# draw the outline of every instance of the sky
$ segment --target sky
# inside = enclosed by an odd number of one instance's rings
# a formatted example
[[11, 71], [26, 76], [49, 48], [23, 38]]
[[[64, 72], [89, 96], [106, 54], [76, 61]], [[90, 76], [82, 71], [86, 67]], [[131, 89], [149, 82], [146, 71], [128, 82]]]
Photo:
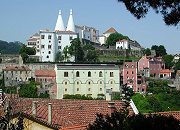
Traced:
[[131, 14], [126, 9], [123, 3], [120, 3], [115, 0], [1, 0], [0, 5], [0, 40], [4, 40], [9, 42], [14, 41], [20, 41], [26, 43], [29, 37], [40, 30], [45, 29], [54, 30], [59, 10], [61, 10], [64, 23], [65, 27], [67, 25], [70, 9], [73, 9], [73, 15], [74, 21], [76, 25], [84, 25], [96, 28], [99, 32], [100, 36], [104, 32], [111, 27], [114, 27], [118, 32], [123, 34], [129, 36], [130, 39], [138, 41], [144, 48], [150, 47], [153, 45], [164, 45], [168, 53], [173, 54], [180, 53], [180, 25], [176, 26], [166, 26], [161, 15], [156, 13], [152, 10], [147, 14], [145, 18], [138, 20]]

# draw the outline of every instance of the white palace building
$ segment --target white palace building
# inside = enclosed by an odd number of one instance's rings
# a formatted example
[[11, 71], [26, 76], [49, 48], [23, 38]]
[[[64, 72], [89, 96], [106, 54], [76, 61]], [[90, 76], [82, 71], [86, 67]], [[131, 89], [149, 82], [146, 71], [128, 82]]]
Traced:
[[74, 24], [73, 15], [72, 9], [71, 8], [69, 19], [67, 24], [67, 28], [64, 27], [64, 23], [62, 17], [61, 11], [60, 9], [59, 13], [54, 31], [44, 30], [40, 30], [39, 33], [37, 33], [30, 37], [27, 41], [27, 46], [30, 47], [35, 47], [36, 49], [36, 56], [40, 57], [39, 58], [39, 61], [46, 62], [53, 62], [55, 61], [55, 57], [58, 51], [63, 51], [63, 50], [66, 46], [70, 46], [71, 43], [70, 43], [73, 39], [78, 37], [79, 35], [80, 40], [85, 39], [94, 42], [96, 42], [98, 34], [98, 32], [95, 28], [84, 26], [79, 26]]

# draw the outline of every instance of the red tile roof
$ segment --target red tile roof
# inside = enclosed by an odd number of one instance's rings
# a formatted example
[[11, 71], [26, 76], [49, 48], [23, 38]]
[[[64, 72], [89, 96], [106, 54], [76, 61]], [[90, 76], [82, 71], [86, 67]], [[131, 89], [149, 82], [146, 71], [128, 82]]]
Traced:
[[[38, 101], [37, 106], [37, 114], [36, 118], [38, 118], [42, 120], [47, 122], [48, 120], [48, 103], [52, 103], [52, 124], [55, 125], [59, 126], [63, 128], [72, 128], [76, 126], [77, 127], [82, 127], [86, 126], [90, 123], [94, 122], [96, 117], [96, 113], [101, 113], [105, 115], [109, 112], [108, 103], [108, 101], [102, 100], [70, 100], [46, 99], [37, 99], [19, 98], [13, 100], [14, 102], [12, 108], [13, 106], [13, 112], [16, 113], [19, 111], [21, 111], [28, 114], [32, 114], [32, 101]], [[119, 110], [123, 108], [122, 102], [118, 101], [115, 101], [115, 107]]]
[[27, 67], [23, 66], [8, 66], [2, 70], [7, 71], [30, 71], [32, 70]]
[[160, 74], [169, 74], [173, 72], [174, 71], [172, 71], [168, 69], [162, 69], [164, 70], [160, 70]]
[[109, 33], [117, 33], [117, 31], [112, 27], [110, 28], [105, 32], [104, 33], [104, 34]]
[[55, 77], [56, 75], [55, 70], [35, 70], [35, 76], [46, 77]]

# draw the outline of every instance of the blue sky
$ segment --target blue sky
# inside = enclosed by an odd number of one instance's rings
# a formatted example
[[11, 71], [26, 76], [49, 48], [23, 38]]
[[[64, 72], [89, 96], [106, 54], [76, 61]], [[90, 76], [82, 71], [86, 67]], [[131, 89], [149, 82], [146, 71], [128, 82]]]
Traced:
[[177, 27], [165, 25], [160, 14], [155, 14], [154, 11], [150, 11], [145, 19], [138, 20], [126, 10], [125, 6], [121, 3], [118, 3], [117, 0], [2, 0], [0, 3], [0, 39], [8, 41], [20, 41], [25, 43], [28, 38], [33, 34], [37, 32], [41, 29], [47, 29], [54, 30], [58, 14], [58, 10], [62, 9], [62, 16], [66, 27], [69, 15], [69, 11], [72, 7], [73, 11], [73, 15], [75, 24], [81, 25], [85, 25], [89, 26], [94, 27], [99, 30], [100, 34], [106, 31], [108, 28], [113, 27], [119, 32], [130, 37], [132, 39], [137, 41], [144, 47], [150, 47], [153, 45], [159, 45], [161, 44], [165, 46], [168, 52], [173, 54], [180, 53], [180, 26]]

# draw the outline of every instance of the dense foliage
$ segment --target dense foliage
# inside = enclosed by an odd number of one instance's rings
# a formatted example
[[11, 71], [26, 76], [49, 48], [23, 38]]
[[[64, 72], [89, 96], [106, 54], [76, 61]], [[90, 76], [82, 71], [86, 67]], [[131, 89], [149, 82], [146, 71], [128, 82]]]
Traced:
[[25, 84], [21, 85], [19, 91], [19, 95], [20, 97], [33, 98], [37, 98], [38, 96], [37, 91], [37, 87], [35, 82], [31, 81], [29, 84]]
[[158, 57], [159, 56], [163, 56], [167, 54], [165, 47], [162, 45], [156, 46], [158, 45], [152, 45], [151, 50], [155, 50], [156, 52], [156, 56]]
[[151, 55], [151, 50], [148, 48], [145, 49], [145, 53], [147, 56]]
[[151, 7], [157, 13], [161, 13], [161, 14], [163, 17], [164, 22], [168, 25], [174, 25], [174, 26], [178, 25], [178, 24], [180, 20], [180, 4], [179, 0], [140, 0], [117, 0], [120, 2], [124, 3], [127, 9], [131, 13], [138, 19], [145, 17], [148, 12], [150, 9]]
[[88, 130], [179, 130], [180, 126], [179, 125], [180, 121], [179, 121], [171, 116], [169, 117], [167, 117], [159, 115], [147, 115], [149, 116], [138, 114], [140, 115], [136, 115], [128, 116], [128, 114], [124, 112], [116, 112], [109, 115], [107, 115], [105, 116], [101, 114], [97, 114], [96, 119], [93, 123], [88, 126]]
[[18, 54], [20, 49], [23, 44], [19, 42], [9, 42], [9, 43], [5, 41], [0, 40], [0, 53], [5, 54]]
[[136, 106], [141, 113], [155, 112], [164, 111], [176, 111], [180, 110], [180, 100], [176, 100], [179, 99], [180, 99], [180, 91], [178, 91], [174, 89], [168, 87], [168, 83], [167, 81], [155, 80], [154, 80], [149, 82], [149, 86], [147, 90], [147, 92], [150, 94], [145, 95], [137, 94], [132, 97], [133, 101], [135, 102]]
[[115, 46], [117, 41], [119, 40], [126, 39], [130, 39], [126, 36], [121, 35], [123, 34], [117, 33], [114, 33], [110, 34], [106, 41], [106, 45], [111, 46]]
[[20, 50], [19, 53], [21, 56], [23, 60], [23, 62], [27, 62], [29, 57], [29, 55], [35, 55], [36, 53], [36, 52], [35, 48], [28, 47], [25, 45], [23, 45]]
[[164, 59], [166, 69], [171, 69], [174, 65], [174, 61], [173, 63], [174, 56], [169, 54], [170, 55], [164, 55], [163, 57], [163, 61]]
[[69, 53], [70, 55], [75, 57], [75, 62], [80, 62], [84, 60], [84, 52], [81, 46], [81, 43], [79, 38], [76, 38], [72, 40], [71, 43], [70, 47], [67, 49], [69, 49]]

